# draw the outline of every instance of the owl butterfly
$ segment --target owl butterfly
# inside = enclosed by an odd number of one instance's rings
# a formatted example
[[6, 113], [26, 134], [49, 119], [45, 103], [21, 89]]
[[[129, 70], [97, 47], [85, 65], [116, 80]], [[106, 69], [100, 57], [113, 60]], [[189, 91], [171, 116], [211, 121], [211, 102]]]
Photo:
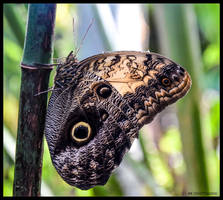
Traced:
[[72, 185], [84, 190], [91, 188], [97, 185], [104, 185], [108, 180], [113, 170], [118, 167], [122, 160], [124, 155], [130, 148], [135, 138], [137, 138], [141, 127], [153, 120], [154, 116], [168, 105], [175, 102], [186, 94], [190, 88], [191, 84], [191, 80], [187, 71], [183, 68], [169, 59], [157, 54], [148, 52], [124, 51], [117, 51], [100, 54], [87, 58], [79, 62], [76, 59], [75, 55], [71, 52], [67, 58], [58, 65], [54, 83], [54, 89], [50, 98], [46, 119], [45, 132], [53, 164], [60, 175], [68, 184]]

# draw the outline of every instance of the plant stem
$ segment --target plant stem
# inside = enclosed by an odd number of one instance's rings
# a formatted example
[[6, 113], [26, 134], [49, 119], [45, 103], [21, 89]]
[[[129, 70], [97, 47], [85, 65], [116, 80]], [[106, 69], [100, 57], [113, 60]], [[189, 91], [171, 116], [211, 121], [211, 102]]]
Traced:
[[203, 192], [209, 192], [209, 188], [204, 146], [203, 137], [200, 105], [201, 99], [201, 89], [199, 84], [198, 75], [201, 76], [202, 71], [201, 70], [202, 65], [201, 60], [201, 54], [200, 50], [198, 32], [192, 5], [186, 4], [172, 4], [170, 5], [166, 4], [164, 5], [155, 5], [154, 7], [157, 21], [157, 25], [160, 35], [160, 46], [163, 54], [169, 57], [187, 69], [192, 79], [192, 86], [187, 96], [182, 99], [178, 104], [180, 128], [181, 135], [183, 146], [184, 159], [186, 163], [187, 170], [186, 174], [187, 184], [188, 185], [187, 192], [198, 192], [200, 195]]
[[47, 99], [47, 93], [37, 96], [33, 96], [41, 91], [47, 90], [48, 86], [49, 77], [51, 69], [40, 66], [34, 65], [34, 63], [41, 63], [46, 64], [50, 63], [52, 55], [54, 28], [56, 5], [54, 4], [29, 4], [27, 29], [24, 48], [24, 52], [21, 66], [22, 72], [21, 82], [20, 101], [17, 138], [16, 151], [13, 196], [39, 196], [40, 194], [41, 178], [42, 160], [43, 144], [42, 146]]

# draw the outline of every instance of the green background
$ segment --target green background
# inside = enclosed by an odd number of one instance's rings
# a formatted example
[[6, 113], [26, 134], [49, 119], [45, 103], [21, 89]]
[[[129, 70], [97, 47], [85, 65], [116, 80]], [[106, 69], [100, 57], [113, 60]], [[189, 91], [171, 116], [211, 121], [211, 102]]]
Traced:
[[[86, 191], [82, 191], [67, 184], [60, 178], [52, 164], [46, 142], [44, 137], [44, 150], [42, 174], [42, 195], [57, 196], [121, 196], [130, 195], [153, 196], [168, 195], [172, 196], [187, 195], [219, 195], [219, 147], [220, 99], [219, 95], [220, 45], [220, 4], [167, 4], [163, 5], [151, 4], [143, 4], [144, 16], [150, 32], [147, 36], [148, 44], [144, 45], [151, 50], [166, 55], [179, 63], [186, 62], [185, 67], [192, 76], [193, 83], [191, 92], [184, 98], [159, 115], [152, 124], [143, 128], [140, 132], [138, 147], [140, 153], [134, 155], [134, 151], [129, 153], [124, 160], [120, 170], [115, 171], [105, 186], [99, 186]], [[20, 63], [22, 58], [28, 8], [28, 4], [4, 4], [3, 33], [3, 82], [4, 87], [3, 100], [4, 133], [3, 164], [3, 196], [12, 196], [14, 169], [14, 155], [17, 129], [20, 83], [21, 76]], [[89, 31], [77, 57], [81, 59], [105, 51], [111, 51], [113, 42], [111, 38], [106, 36], [106, 32], [95, 5], [84, 4], [80, 5], [70, 4], [57, 4], [57, 13], [55, 27], [54, 58], [66, 57], [70, 51], [80, 46], [80, 42], [92, 18], [96, 19], [92, 28], [95, 32]], [[79, 24], [73, 28], [72, 18], [79, 20]], [[172, 117], [177, 118], [171, 121], [171, 126], [164, 122]], [[54, 70], [51, 74], [50, 86], [53, 85]], [[89, 15], [89, 21], [84, 24], [84, 15]], [[97, 41], [91, 38], [92, 33], [97, 35]], [[187, 20], [188, 14], [196, 23]], [[181, 18], [175, 16], [181, 16], [185, 21], [179, 22]], [[189, 146], [193, 143], [194, 147]], [[162, 12], [163, 16], [159, 17]]]

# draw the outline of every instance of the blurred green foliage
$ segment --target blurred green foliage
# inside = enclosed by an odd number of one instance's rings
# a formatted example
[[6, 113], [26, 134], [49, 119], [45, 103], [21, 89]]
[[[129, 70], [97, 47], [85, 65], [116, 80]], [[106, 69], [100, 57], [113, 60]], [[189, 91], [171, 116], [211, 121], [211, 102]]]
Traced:
[[[219, 85], [220, 57], [220, 4], [194, 4], [200, 35], [200, 42], [202, 51], [203, 65], [202, 74], [200, 78], [202, 89], [202, 119], [205, 126], [204, 136], [205, 140], [211, 141], [211, 146], [209, 142], [206, 147], [208, 150], [207, 158], [209, 179], [211, 187], [211, 192], [219, 192], [219, 137], [220, 115]], [[143, 181], [143, 177], [139, 178], [144, 185], [141, 189], [144, 195], [164, 194], [175, 195], [181, 195], [187, 186], [183, 176], [186, 172], [185, 164], [182, 155], [182, 145], [179, 130], [175, 127], [170, 127], [161, 136], [158, 143], [146, 133], [142, 133], [142, 137], [146, 144], [145, 152], [146, 154], [145, 160], [134, 163], [131, 162], [133, 167], [133, 172], [140, 168], [140, 173], [145, 175]], [[4, 126], [8, 129], [11, 136], [16, 140], [20, 84], [20, 76], [21, 78], [20, 66], [24, 38], [21, 37], [21, 33], [24, 33], [26, 28], [27, 4], [4, 4], [3, 29], [3, 43], [4, 47], [3, 56], [3, 65], [4, 91], [3, 98], [4, 102], [3, 106]], [[98, 186], [87, 191], [83, 191], [70, 186], [63, 181], [56, 171], [51, 162], [48, 147], [44, 138], [44, 153], [43, 160], [42, 179], [48, 187], [51, 195], [60, 196], [121, 196], [125, 194], [125, 189], [119, 181], [117, 173], [113, 174], [105, 186]], [[68, 4], [58, 4], [57, 9], [57, 13], [55, 35], [55, 58], [66, 56], [75, 46], [72, 24], [72, 19], [73, 15], [77, 15], [76, 10], [76, 5]], [[7, 150], [6, 145], [12, 145], [4, 143], [3, 160], [3, 196], [12, 196], [14, 169], [14, 161]], [[51, 75], [50, 87], [53, 84], [54, 71]], [[143, 5], [146, 9], [148, 5]]]
[[219, 90], [219, 73], [220, 67], [219, 69], [220, 61], [220, 8], [219, 4], [197, 4], [195, 6], [197, 17], [197, 18], [200, 30], [201, 42], [202, 53], [203, 63], [204, 68], [203, 70], [205, 77], [204, 76], [204, 81], [203, 83], [204, 87], [211, 87], [215, 89]]

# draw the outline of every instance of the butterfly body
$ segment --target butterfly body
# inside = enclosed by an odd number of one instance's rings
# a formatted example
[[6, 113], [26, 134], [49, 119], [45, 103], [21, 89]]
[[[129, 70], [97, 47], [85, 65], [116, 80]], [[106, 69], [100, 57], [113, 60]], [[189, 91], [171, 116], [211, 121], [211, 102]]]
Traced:
[[168, 105], [174, 102], [186, 94], [191, 85], [191, 79], [187, 72], [181, 67], [172, 61], [160, 55], [146, 52], [122, 51], [95, 55], [82, 61], [78, 62], [72, 53], [58, 66], [57, 73], [55, 77], [55, 87], [60, 89], [53, 92], [50, 98], [46, 120], [45, 133], [54, 166], [63, 179], [70, 184], [82, 189], [88, 189], [97, 185], [104, 185], [110, 176], [112, 171], [119, 165], [122, 160], [124, 155], [130, 148], [134, 139], [138, 137], [139, 129], [145, 124], [151, 122], [155, 115], [162, 110]]

